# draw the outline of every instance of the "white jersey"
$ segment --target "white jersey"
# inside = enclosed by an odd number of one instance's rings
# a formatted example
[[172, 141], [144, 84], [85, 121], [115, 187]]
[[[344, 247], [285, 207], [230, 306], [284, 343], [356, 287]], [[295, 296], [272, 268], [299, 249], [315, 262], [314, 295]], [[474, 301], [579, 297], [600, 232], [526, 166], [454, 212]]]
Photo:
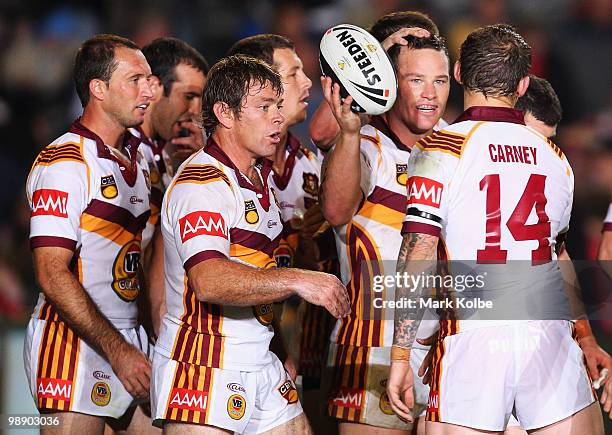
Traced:
[[607, 214], [604, 220], [603, 231], [612, 231], [612, 201], [609, 205], [608, 209]]
[[173, 169], [171, 160], [168, 154], [163, 147], [163, 141], [158, 141], [148, 138], [141, 128], [134, 128], [130, 130], [134, 136], [138, 137], [141, 141], [140, 150], [144, 157], [148, 166], [148, 171], [150, 179], [151, 191], [150, 200], [151, 214], [148, 220], [142, 236], [142, 249], [144, 250], [152, 239], [156, 224], [159, 221], [160, 211], [163, 196], [173, 176]]
[[226, 258], [252, 267], [263, 268], [277, 267], [273, 254], [281, 238], [282, 226], [279, 208], [270, 189], [271, 165], [267, 159], [257, 170], [265, 187], [259, 192], [240, 172], [216, 143], [210, 138], [207, 146], [193, 155], [182, 165], [167, 191], [163, 201], [161, 221], [165, 255], [165, 282], [167, 310], [156, 346], [156, 352], [176, 361], [210, 367], [248, 371], [256, 371], [272, 361], [269, 344], [274, 332], [271, 325], [273, 313], [271, 303], [251, 307], [227, 306], [198, 301], [187, 279], [187, 270], [201, 262], [213, 258]]
[[[376, 275], [395, 274], [396, 262], [402, 239], [400, 232], [405, 211], [406, 199], [407, 162], [410, 156], [410, 148], [402, 143], [389, 128], [381, 117], [373, 117], [371, 123], [361, 128], [360, 158], [361, 162], [361, 188], [365, 197], [358, 211], [347, 225], [335, 227], [336, 243], [341, 269], [342, 282], [346, 284], [352, 306], [351, 315], [338, 320], [331, 336], [331, 341], [345, 345], [375, 347], [387, 347], [392, 345], [393, 333], [393, 309], [381, 307], [374, 299], [385, 301], [394, 299], [394, 288], [385, 288], [379, 293], [374, 293], [371, 278]], [[363, 288], [362, 276], [370, 278], [370, 282], [365, 284], [368, 288]], [[423, 331], [419, 331], [419, 337], [424, 336], [427, 322], [423, 322]], [[369, 264], [370, 270], [361, 269], [364, 264]]]
[[[293, 256], [298, 244], [298, 229], [301, 219], [309, 208], [318, 202], [321, 171], [322, 157], [314, 153], [307, 148], [301, 145], [297, 138], [289, 132], [286, 147], [286, 159], [283, 174], [273, 174], [272, 187], [279, 203], [284, 224], [283, 239], [288, 245], [288, 249], [281, 246], [275, 255], [279, 267], [293, 267]], [[292, 225], [292, 221], [299, 221]]]
[[[134, 328], [137, 324], [137, 309], [136, 300], [139, 294], [138, 270], [140, 262], [141, 234], [149, 215], [149, 192], [146, 163], [138, 151], [139, 139], [127, 132], [124, 138], [124, 146], [131, 158], [129, 166], [121, 162], [99, 137], [76, 121], [68, 132], [42, 150], [35, 161], [27, 181], [27, 194], [31, 210], [30, 229], [30, 244], [32, 248], [51, 246], [63, 247], [74, 251], [72, 270], [92, 300], [116, 328]], [[60, 320], [55, 308], [41, 293], [33, 317], [46, 320]]]
[[[485, 311], [477, 311], [468, 319], [450, 317], [442, 320], [441, 328], [446, 335], [472, 328], [508, 324], [512, 319], [525, 321], [527, 317], [505, 317], [498, 309], [505, 306], [516, 313], [528, 313], [538, 301], [564, 302], [563, 283], [556, 261], [555, 246], [557, 238], [568, 230], [575, 181], [572, 170], [562, 151], [549, 140], [524, 124], [522, 111], [507, 108], [471, 107], [455, 123], [419, 141], [413, 150], [408, 167], [409, 176], [408, 185], [409, 198], [403, 233], [425, 233], [439, 236], [445, 248], [445, 256], [438, 255], [439, 259], [471, 262], [476, 276], [486, 270], [495, 272], [483, 280], [482, 294], [492, 296], [497, 310], [494, 320], [480, 321]], [[564, 306], [546, 307], [553, 314], [565, 315]]]

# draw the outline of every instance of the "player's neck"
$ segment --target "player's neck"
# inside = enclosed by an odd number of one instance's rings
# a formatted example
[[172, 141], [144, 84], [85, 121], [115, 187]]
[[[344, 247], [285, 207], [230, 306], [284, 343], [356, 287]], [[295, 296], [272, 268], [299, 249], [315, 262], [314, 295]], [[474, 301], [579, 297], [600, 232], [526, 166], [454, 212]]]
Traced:
[[144, 123], [140, 126], [145, 135], [148, 139], [152, 139], [154, 137], [155, 133], [153, 126], [151, 108], [150, 106], [149, 109], [145, 114]]
[[425, 132], [421, 132], [417, 133], [412, 131], [400, 118], [393, 116], [392, 112], [388, 112], [384, 115], [383, 115], [388, 125], [391, 130], [400, 140], [405, 146], [411, 147], [419, 140], [432, 132], [431, 130]]
[[491, 96], [485, 96], [483, 93], [466, 91], [464, 89], [464, 111], [473, 106], [502, 107], [513, 108], [516, 102], [516, 98], [508, 96], [495, 97]]
[[238, 143], [231, 133], [219, 132], [218, 128], [212, 136], [214, 140], [237, 168], [243, 174], [250, 178], [251, 178], [254, 172], [254, 166], [257, 159], [252, 153]]
[[80, 120], [81, 124], [94, 133], [108, 146], [121, 150], [123, 143], [123, 137], [126, 132], [126, 128], [120, 125], [105, 112], [89, 104], [84, 110]]

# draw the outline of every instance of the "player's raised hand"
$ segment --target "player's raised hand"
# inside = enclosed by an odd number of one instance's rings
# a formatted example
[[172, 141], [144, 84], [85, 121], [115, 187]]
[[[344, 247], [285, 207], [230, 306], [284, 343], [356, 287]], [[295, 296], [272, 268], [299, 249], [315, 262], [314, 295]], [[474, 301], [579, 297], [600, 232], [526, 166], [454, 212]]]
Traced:
[[354, 99], [349, 95], [342, 103], [340, 96], [340, 85], [336, 83], [332, 83], [332, 79], [329, 77], [321, 77], [321, 81], [324, 97], [331, 109], [332, 113], [336, 119], [340, 127], [342, 133], [353, 134], [358, 134], [361, 127], [361, 121], [359, 115], [351, 111], [350, 107]]
[[134, 397], [140, 399], [147, 399], [149, 395], [151, 372], [151, 365], [145, 354], [134, 346], [125, 341], [109, 354], [109, 361], [113, 370], [127, 391]]
[[386, 38], [381, 44], [383, 48], [387, 51], [393, 46], [396, 45], [406, 46], [408, 43], [404, 37], [409, 35], [422, 38], [426, 38], [430, 36], [430, 32], [424, 29], [416, 27], [410, 28], [403, 28], [395, 32]]
[[296, 291], [298, 295], [308, 302], [326, 308], [334, 317], [339, 318], [347, 316], [351, 311], [350, 303], [347, 291], [344, 285], [333, 275], [327, 273], [304, 270], [299, 270], [299, 276], [296, 285]]
[[413, 422], [414, 418], [411, 414], [411, 409], [415, 406], [414, 397], [414, 379], [412, 370], [409, 360], [403, 361], [392, 360], [391, 362], [389, 378], [387, 384], [387, 394], [389, 398], [392, 409], [399, 417], [409, 422]]
[[204, 147], [204, 137], [202, 128], [196, 123], [191, 120], [181, 121], [179, 125], [181, 129], [182, 135], [174, 138], [171, 141], [175, 147], [175, 151], [172, 157], [182, 162], [193, 153]]

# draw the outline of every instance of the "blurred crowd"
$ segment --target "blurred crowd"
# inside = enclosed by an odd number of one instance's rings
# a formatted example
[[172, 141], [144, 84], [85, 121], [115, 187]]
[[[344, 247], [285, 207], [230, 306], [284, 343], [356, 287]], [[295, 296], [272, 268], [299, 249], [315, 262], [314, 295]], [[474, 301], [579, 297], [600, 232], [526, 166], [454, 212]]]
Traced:
[[[399, 10], [416, 10], [430, 14], [448, 41], [452, 59], [456, 59], [459, 46], [469, 32], [480, 25], [507, 22], [516, 26], [533, 48], [533, 73], [548, 79], [559, 95], [564, 112], [555, 141], [568, 156], [576, 175], [576, 189], [568, 249], [575, 259], [595, 259], [602, 221], [611, 196], [612, 176], [612, 0], [439, 0], [417, 1], [379, 0], [310, 0], [306, 1], [254, 0], [247, 1], [229, 0], [164, 0], [121, 2], [116, 0], [64, 1], [3, 0], [0, 6], [0, 241], [0, 323], [25, 324], [38, 293], [34, 281], [28, 243], [29, 215], [24, 190], [25, 180], [34, 158], [40, 149], [62, 133], [81, 111], [72, 80], [72, 63], [77, 49], [82, 41], [97, 33], [114, 33], [130, 38], [141, 46], [160, 36], [171, 35], [183, 39], [198, 49], [212, 65], [236, 40], [253, 34], [270, 32], [284, 35], [293, 40], [306, 72], [317, 87], [319, 74], [318, 41], [330, 25], [346, 22], [366, 27], [386, 13]], [[462, 93], [455, 83], [444, 118], [451, 123], [461, 111]], [[312, 88], [309, 110], [313, 111], [322, 99], [320, 88]], [[295, 133], [307, 143], [307, 122]]]

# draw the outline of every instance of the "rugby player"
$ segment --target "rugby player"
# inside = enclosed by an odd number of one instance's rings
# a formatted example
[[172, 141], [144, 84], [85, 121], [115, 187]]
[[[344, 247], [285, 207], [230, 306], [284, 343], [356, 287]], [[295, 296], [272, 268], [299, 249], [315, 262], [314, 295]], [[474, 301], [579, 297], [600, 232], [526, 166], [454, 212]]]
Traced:
[[[143, 54], [133, 42], [115, 35], [98, 35], [84, 42], [76, 55], [74, 73], [76, 89], [83, 107], [82, 117], [73, 123], [68, 132], [43, 149], [36, 159], [27, 181], [27, 193], [31, 209], [30, 238], [36, 277], [42, 291], [28, 327], [24, 350], [25, 367], [30, 389], [39, 411], [60, 418], [60, 428], [42, 427], [42, 432], [103, 434], [105, 417], [118, 418], [134, 410], [135, 399], [148, 399], [151, 369], [148, 357], [148, 338], [137, 322], [138, 281], [142, 231], [149, 215], [149, 190], [145, 175], [148, 169], [138, 150], [140, 140], [127, 130], [142, 125], [152, 94], [148, 81], [151, 71]], [[138, 410], [129, 429], [144, 431], [150, 421]]]
[[209, 72], [203, 96], [203, 125], [210, 135], [206, 147], [190, 157], [180, 169], [167, 191], [162, 204], [162, 234], [164, 239], [167, 311], [156, 343], [152, 385], [152, 406], [155, 424], [163, 425], [165, 433], [259, 433], [273, 430], [281, 432], [312, 433], [302, 410], [295, 387], [280, 361], [268, 348], [273, 334], [271, 304], [295, 294], [314, 304], [324, 306], [336, 317], [348, 315], [349, 305], [345, 287], [332, 274], [287, 268], [277, 269], [273, 254], [281, 237], [282, 221], [271, 188], [271, 164], [264, 158], [273, 155], [279, 144], [284, 119], [281, 111], [283, 87], [280, 75], [264, 62], [246, 56], [230, 56], [219, 61]]
[[[463, 85], [465, 111], [454, 124], [417, 143], [409, 162], [409, 197], [397, 270], [401, 274], [424, 273], [436, 259], [472, 260], [477, 267], [487, 264], [507, 264], [507, 269], [498, 269], [494, 286], [485, 287], [485, 291], [495, 291], [498, 301], [505, 293], [512, 305], [526, 306], [542, 294], [556, 294], [563, 291], [563, 280], [555, 262], [558, 243], [568, 228], [573, 192], [573, 174], [566, 158], [556, 145], [524, 125], [523, 113], [512, 108], [529, 87], [530, 47], [510, 25], [493, 25], [474, 30], [464, 41], [454, 72], [455, 79]], [[568, 308], [566, 320], [472, 320], [461, 316], [442, 318], [433, 362], [426, 430], [428, 434], [469, 434], [504, 431], [512, 413], [529, 433], [542, 434], [556, 433], [603, 434], [601, 414], [583, 361], [583, 354], [572, 336], [571, 314]], [[398, 309], [395, 313], [395, 329], [390, 377], [387, 389], [393, 409], [404, 418], [411, 419], [410, 409], [413, 405], [410, 356], [419, 321], [413, 312]], [[395, 298], [419, 299], [423, 290], [397, 287]], [[528, 264], [519, 280], [510, 268], [509, 260], [521, 260]], [[433, 198], [418, 193], [431, 188], [437, 193]], [[526, 222], [534, 208], [536, 220]], [[441, 240], [445, 249], [438, 250]]]
[[[396, 416], [391, 409], [385, 391], [392, 335], [392, 309], [375, 301], [393, 300], [393, 287], [374, 294], [372, 284], [362, 276], [393, 274], [396, 252], [401, 243], [400, 230], [406, 204], [406, 163], [415, 142], [431, 133], [444, 112], [449, 92], [449, 61], [444, 41], [435, 35], [422, 38], [409, 35], [401, 38], [407, 45], [393, 45], [389, 50], [390, 57], [396, 68], [398, 79], [398, 97], [390, 111], [381, 116], [372, 117], [370, 123], [362, 127], [358, 116], [349, 110], [350, 97], [341, 105], [339, 99], [339, 87], [328, 78], [322, 78], [323, 92], [341, 131], [324, 171], [321, 197], [324, 214], [335, 230], [343, 282], [347, 283], [352, 309], [349, 317], [338, 321], [333, 332], [327, 362], [330, 388], [328, 413], [339, 421], [340, 432], [389, 433], [410, 431], [411, 426]], [[394, 27], [386, 28], [373, 25], [377, 38], [387, 38], [398, 30]], [[421, 406], [425, 408], [428, 388], [419, 381], [417, 385]], [[426, 337], [432, 332], [422, 330], [422, 336]]]

